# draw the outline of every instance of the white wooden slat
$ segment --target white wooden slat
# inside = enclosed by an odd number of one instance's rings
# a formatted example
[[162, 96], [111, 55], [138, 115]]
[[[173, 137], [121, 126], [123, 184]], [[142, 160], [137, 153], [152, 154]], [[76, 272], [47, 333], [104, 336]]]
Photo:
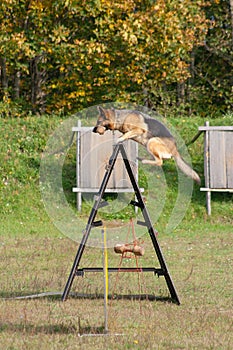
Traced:
[[233, 132], [225, 132], [225, 148], [226, 152], [225, 156], [226, 158], [226, 174], [227, 188], [232, 189], [233, 189]]
[[233, 126], [202, 126], [198, 127], [198, 130], [201, 131], [233, 131]]
[[200, 191], [205, 192], [223, 192], [228, 193], [226, 192], [233, 193], [233, 188], [229, 188], [225, 189], [220, 188], [216, 189], [218, 188], [202, 188], [204, 187], [200, 188]]
[[[108, 193], [135, 193], [135, 192], [132, 186], [131, 188], [115, 188], [117, 189], [110, 188], [106, 188], [105, 192]], [[82, 193], [97, 193], [99, 192], [99, 188], [83, 188], [73, 187], [72, 190], [72, 192], [77, 193], [81, 192]], [[144, 192], [144, 188], [140, 188], [140, 191], [143, 192]]]
[[[210, 158], [209, 149], [209, 131], [205, 132], [204, 143], [204, 167], [205, 185], [206, 187], [210, 187], [210, 182], [209, 163], [209, 156]], [[207, 126], [209, 126], [209, 122], [207, 120], [205, 124]]]

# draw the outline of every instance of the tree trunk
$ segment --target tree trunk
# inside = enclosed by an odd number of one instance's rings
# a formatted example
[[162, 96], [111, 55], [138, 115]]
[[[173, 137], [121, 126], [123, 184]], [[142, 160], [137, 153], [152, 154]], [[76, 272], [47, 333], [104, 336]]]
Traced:
[[190, 76], [188, 80], [187, 79], [186, 87], [186, 91], [188, 106], [188, 113], [190, 117], [192, 113], [192, 98], [193, 89], [192, 89], [194, 84], [195, 74], [195, 53], [193, 50], [190, 55], [190, 64], [189, 68], [190, 72]]
[[230, 0], [230, 9], [231, 21], [231, 25], [232, 39], [232, 46], [233, 44], [233, 0]]
[[185, 82], [177, 82], [177, 106], [179, 107], [180, 105], [185, 103]]
[[6, 58], [2, 57], [0, 57], [0, 63], [1, 75], [0, 73], [1, 77], [1, 83], [3, 92], [5, 93], [8, 87], [8, 80], [6, 70]]
[[32, 59], [30, 63], [31, 87], [31, 102], [33, 106], [35, 106], [37, 101], [38, 87], [38, 78], [37, 80], [38, 74], [38, 57], [36, 57]]
[[15, 73], [14, 82], [14, 97], [15, 99], [19, 99], [20, 95], [20, 79], [21, 75], [20, 71], [18, 71]]
[[45, 104], [45, 94], [41, 86], [45, 83], [46, 79], [46, 72], [45, 70], [41, 71], [39, 71], [38, 66], [39, 62], [44, 58], [41, 56], [36, 56], [35, 58], [31, 60], [30, 64], [31, 82], [31, 102], [35, 111], [38, 110], [43, 111]]

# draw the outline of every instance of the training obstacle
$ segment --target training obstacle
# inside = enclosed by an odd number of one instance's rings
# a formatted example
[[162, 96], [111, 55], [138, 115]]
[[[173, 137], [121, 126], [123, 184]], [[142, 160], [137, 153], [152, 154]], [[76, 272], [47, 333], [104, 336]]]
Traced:
[[204, 131], [204, 163], [205, 183], [205, 187], [200, 188], [200, 191], [206, 192], [206, 203], [207, 211], [208, 215], [211, 215], [211, 192], [226, 192], [233, 193], [233, 126], [210, 126], [208, 121], [205, 125], [198, 128], [199, 131], [198, 135]]
[[[75, 276], [83, 276], [85, 272], [104, 272], [104, 268], [96, 267], [79, 269], [79, 264], [86, 246], [88, 238], [93, 227], [103, 226], [103, 222], [101, 220], [95, 221], [96, 215], [99, 209], [109, 204], [103, 200], [103, 196], [114, 167], [118, 155], [121, 153], [124, 164], [129, 176], [135, 194], [136, 200], [129, 202], [135, 207], [140, 209], [144, 218], [144, 221], [138, 221], [137, 224], [147, 227], [152, 243], [160, 265], [160, 268], [150, 267], [144, 267], [140, 268], [140, 272], [153, 272], [153, 273], [164, 277], [171, 297], [171, 301], [179, 305], [180, 301], [178, 295], [171, 277], [160, 246], [156, 237], [158, 233], [153, 227], [151, 220], [136, 180], [126, 153], [124, 145], [121, 143], [117, 143], [114, 148], [108, 164], [98, 193], [95, 197], [95, 200], [85, 229], [69, 276], [62, 297], [62, 302], [67, 299], [74, 280]], [[118, 272], [119, 268], [108, 268], [108, 272]], [[138, 268], [130, 268], [130, 271], [134, 271], [138, 272]], [[129, 271], [128, 268], [121, 268], [121, 271]]]

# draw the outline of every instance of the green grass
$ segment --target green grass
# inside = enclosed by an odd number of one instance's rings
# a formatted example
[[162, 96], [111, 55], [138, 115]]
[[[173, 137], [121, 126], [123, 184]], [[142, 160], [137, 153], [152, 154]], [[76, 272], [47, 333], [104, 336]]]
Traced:
[[[212, 217], [206, 215], [205, 196], [195, 185], [191, 202], [183, 221], [171, 232], [165, 232], [166, 224], [176, 198], [177, 175], [173, 163], [169, 162], [164, 166], [168, 185], [165, 207], [155, 227], [159, 230], [159, 241], [181, 301], [181, 306], [159, 301], [121, 299], [109, 301], [109, 324], [110, 336], [86, 337], [79, 337], [78, 333], [96, 333], [102, 330], [104, 320], [103, 299], [96, 296], [103, 294], [103, 280], [101, 274], [86, 274], [84, 278], [76, 278], [71, 291], [81, 294], [90, 294], [97, 298], [69, 298], [64, 304], [58, 297], [27, 300], [15, 300], [5, 299], [14, 296], [50, 291], [63, 292], [77, 249], [78, 244], [70, 240], [54, 227], [44, 208], [39, 189], [39, 168], [42, 151], [51, 132], [61, 123], [62, 119], [55, 116], [43, 116], [18, 119], [0, 119], [2, 134], [0, 145], [1, 155], [1, 180], [0, 187], [1, 210], [0, 247], [1, 255], [0, 328], [1, 348], [8, 350], [29, 349], [132, 349], [232, 349], [233, 344], [232, 331], [232, 274], [233, 270], [232, 247], [233, 204], [232, 195], [220, 193], [212, 195]], [[113, 291], [119, 295], [137, 294], [140, 290], [151, 295], [168, 296], [167, 288], [162, 277], [158, 278], [150, 274], [145, 274], [139, 286], [137, 274], [120, 275], [118, 281], [115, 273], [110, 278], [110, 295]], [[196, 134], [198, 125], [203, 125], [204, 120], [197, 118], [174, 118], [168, 120], [187, 142]], [[63, 183], [69, 203], [75, 207], [75, 198], [71, 192], [75, 179], [75, 169], [74, 148], [72, 148], [66, 160], [63, 175]], [[203, 138], [202, 136], [189, 148], [194, 167], [201, 175], [203, 181]], [[100, 249], [86, 248], [81, 262], [82, 266], [102, 265], [102, 253]], [[146, 254], [138, 262], [144, 266], [155, 266], [157, 262], [149, 237], [143, 237]], [[232, 115], [211, 121], [212, 125], [232, 125]], [[109, 264], [119, 266], [119, 257], [109, 249]], [[88, 216], [91, 204], [86, 202], [83, 214], [84, 218]], [[128, 214], [122, 213], [120, 220], [128, 220]], [[131, 259], [123, 263], [135, 266], [135, 261]]]
[[[0, 300], [1, 308], [0, 325], [1, 343], [4, 349], [84, 349], [95, 349], [228, 349], [232, 348], [232, 281], [231, 232], [208, 232], [191, 238], [186, 235], [159, 238], [181, 301], [181, 306], [160, 301], [114, 300], [109, 302], [109, 330], [111, 337], [79, 337], [77, 333], [94, 334], [104, 325], [103, 298], [80, 299], [70, 297], [65, 303], [61, 303], [58, 298], [49, 298], [26, 300]], [[53, 237], [35, 239], [22, 237], [17, 239], [3, 239], [1, 249], [1, 297], [8, 297], [46, 291], [63, 291], [72, 261], [76, 253], [76, 244], [65, 238]], [[93, 294], [102, 293], [102, 275], [87, 275], [83, 278], [76, 278], [72, 288], [72, 292]], [[143, 291], [167, 296], [167, 292], [162, 278], [150, 276], [144, 276]], [[127, 278], [120, 276], [117, 285], [117, 292], [133, 294], [138, 292], [138, 284], [132, 275], [127, 274]], [[101, 257], [101, 250], [96, 250], [92, 252], [85, 252], [83, 264], [90, 266], [94, 256]], [[155, 261], [149, 257], [149, 261], [152, 265]], [[114, 274], [112, 285], [116, 278]]]

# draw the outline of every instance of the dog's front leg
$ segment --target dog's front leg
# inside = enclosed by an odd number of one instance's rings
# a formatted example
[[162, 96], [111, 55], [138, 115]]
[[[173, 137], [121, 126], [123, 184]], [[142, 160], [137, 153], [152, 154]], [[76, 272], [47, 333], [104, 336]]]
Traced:
[[120, 143], [128, 139], [131, 139], [139, 135], [138, 134], [136, 131], [132, 130], [130, 131], [129, 131], [124, 134], [120, 137], [118, 138], [117, 143]]

